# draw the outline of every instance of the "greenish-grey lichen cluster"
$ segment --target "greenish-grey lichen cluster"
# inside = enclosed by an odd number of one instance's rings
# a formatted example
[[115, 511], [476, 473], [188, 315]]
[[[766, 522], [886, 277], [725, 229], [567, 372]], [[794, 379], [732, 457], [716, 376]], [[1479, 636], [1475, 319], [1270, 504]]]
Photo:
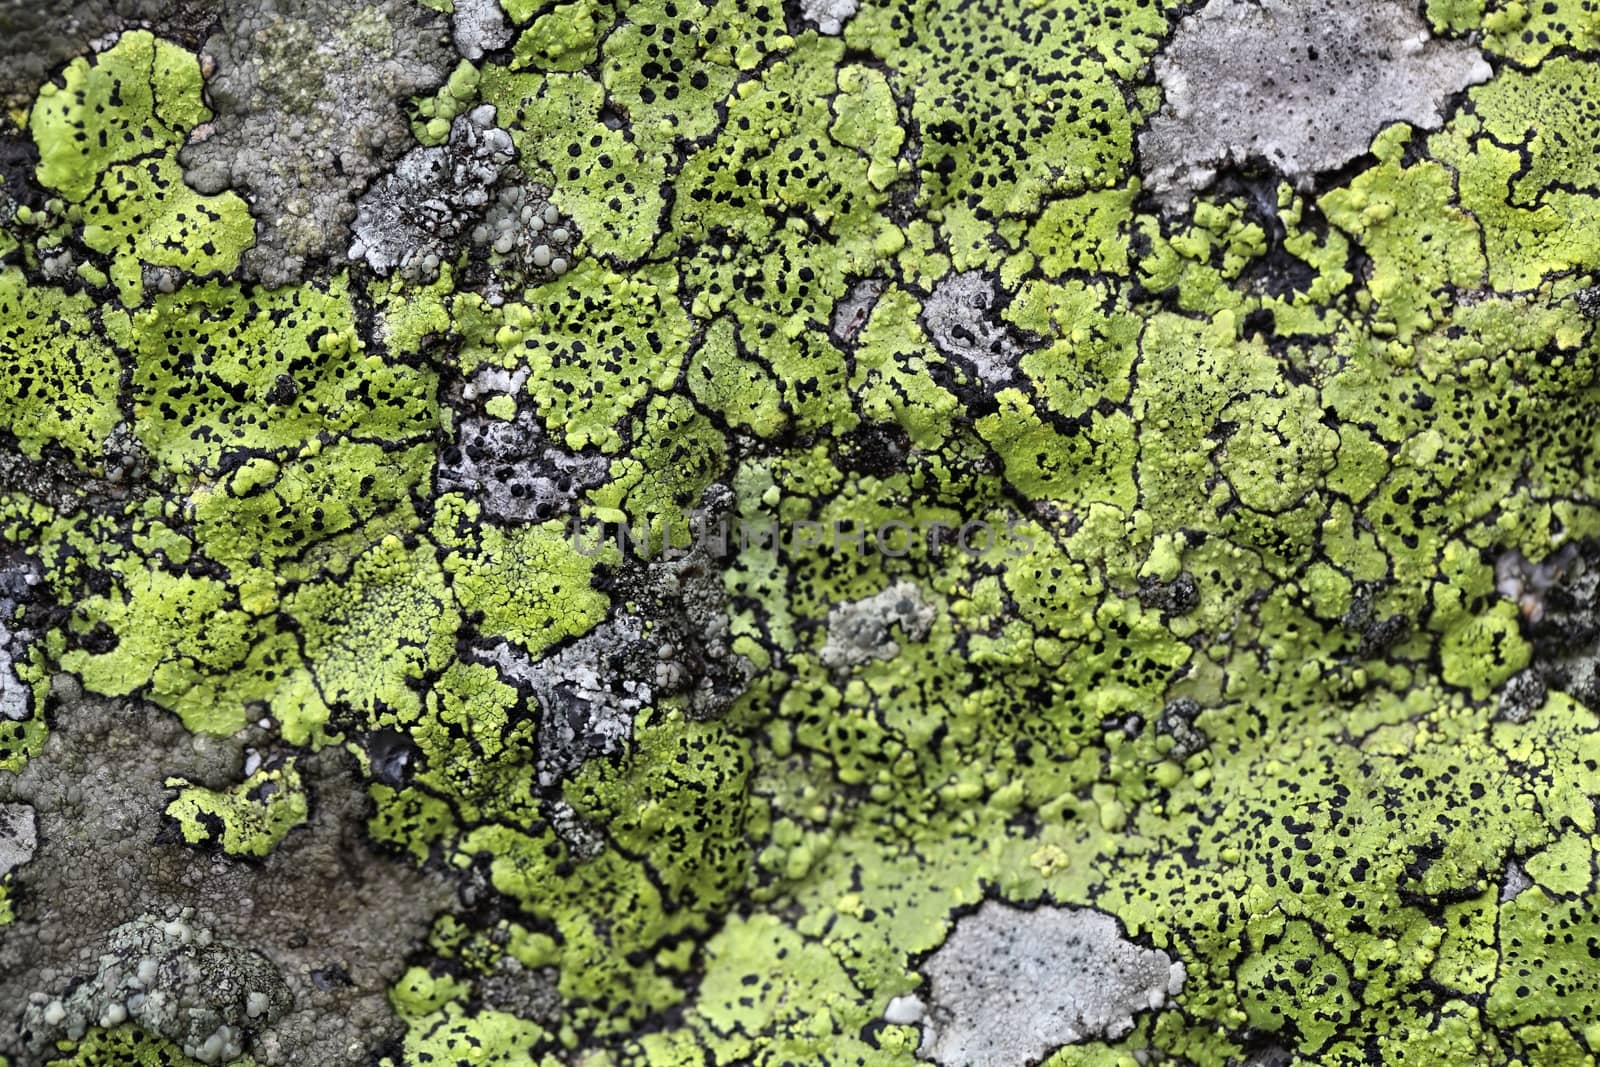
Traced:
[[69, 1041], [82, 1041], [91, 1027], [111, 1029], [131, 1019], [153, 1034], [169, 1040], [189, 1058], [208, 1064], [233, 1061], [241, 1055], [245, 1023], [267, 1024], [282, 1016], [290, 1002], [289, 990], [271, 962], [255, 951], [216, 941], [208, 928], [195, 925], [192, 908], [166, 918], [144, 914], [112, 930], [91, 974], [59, 997], [40, 991], [31, 997], [22, 1022], [32, 1051], [38, 1054], [63, 1034]]
[[[1036, 931], [1070, 940], [1074, 986], [1025, 990], [1042, 1023], [1015, 1047], [1054, 1066], [1122, 1063], [1589, 1063], [1600, 1051], [1600, 899], [1592, 850], [1600, 761], [1600, 530], [1592, 408], [1600, 398], [1600, 105], [1592, 89], [1600, 16], [1591, 0], [1277, 4], [1134, 2], [652, 0], [220, 2], [204, 34], [168, 11], [109, 9], [0, 122], [0, 812], [0, 990], [16, 1010], [0, 1039], [13, 1064], [299, 1063], [621, 1065], [977, 1063], [997, 979], [978, 944], [1045, 975]], [[282, 976], [182, 1026], [132, 1011], [141, 955], [115, 946], [190, 907], [188, 921]], [[1328, 54], [1297, 56], [1287, 105], [1263, 84], [1286, 69], [1258, 20], [1308, 41], [1319, 11], [1351, 28]], [[1350, 93], [1350, 62], [1388, 90]], [[1300, 125], [1268, 145], [1278, 105]], [[626, 525], [626, 547], [589, 536]]]

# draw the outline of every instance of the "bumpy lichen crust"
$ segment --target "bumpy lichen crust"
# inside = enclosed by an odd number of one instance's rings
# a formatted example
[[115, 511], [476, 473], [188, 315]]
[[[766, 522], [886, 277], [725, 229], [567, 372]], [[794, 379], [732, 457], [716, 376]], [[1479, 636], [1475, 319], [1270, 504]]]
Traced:
[[[354, 179], [322, 187], [301, 249], [275, 198], [305, 180], [290, 139], [231, 177], [258, 194], [248, 219], [218, 173], [202, 194], [174, 182], [180, 145], [251, 148], [248, 120], [208, 134], [200, 65], [177, 44], [138, 30], [64, 68], [23, 117], [36, 150], [0, 237], [5, 464], [0, 529], [39, 581], [9, 599], [6, 647], [24, 715], [0, 721], [0, 771], [48, 780], [45, 680], [62, 669], [95, 694], [148, 701], [171, 734], [249, 736], [273, 761], [135, 794], [172, 833], [151, 849], [208, 849], [236, 887], [255, 856], [277, 878], [329, 797], [295, 792], [290, 771], [342, 744], [362, 761], [370, 837], [400, 862], [455, 880], [423, 943], [385, 946], [393, 1028], [364, 1015], [338, 1036], [382, 1064], [906, 1064], [931, 1047], [906, 997], [928, 999], [935, 954], [964, 914], [1091, 907], [1125, 952], [1173, 962], [1185, 980], [1050, 1056], [1052, 1067], [1130, 1062], [1567, 1063], [1600, 1054], [1594, 835], [1600, 761], [1595, 590], [1600, 198], [1593, 5], [1431, 2], [1424, 15], [1453, 56], [1481, 49], [1494, 76], [1446, 102], [1434, 133], [1392, 123], [1336, 174], [1233, 171], [1166, 206], [1149, 199], [1136, 148], [1174, 76], [1205, 78], [1168, 54], [1188, 5], [941, 0], [828, 6], [824, 33], [763, 0], [505, 1], [510, 45], [413, 89], [414, 133], [433, 146], [487, 104], [516, 151], [482, 202], [554, 209], [571, 269], [506, 273], [470, 225], [442, 227], [436, 275], [377, 277], [362, 264], [301, 274], [354, 213]], [[184, 1062], [130, 1021], [63, 1042], [64, 1063]], [[212, 85], [256, 84], [306, 63], [234, 34]], [[54, 876], [48, 849], [7, 875], [1, 914], [24, 924]], [[638, 549], [689, 548], [686, 508], [761, 535], [664, 563]], [[239, 258], [264, 234], [292, 284], [266, 291], [240, 279]], [[336, 41], [340, 55], [383, 52], [391, 6]], [[388, 101], [352, 69], [318, 103]], [[260, 1063], [297, 1063], [299, 1029], [249, 1046]], [[601, 522], [635, 531], [630, 551], [587, 543]], [[357, 154], [362, 181], [410, 145]], [[1433, 114], [1432, 98], [1397, 102], [1391, 116]], [[235, 943], [236, 905], [207, 920]], [[287, 969], [291, 948], [252, 947]], [[154, 911], [160, 886], [128, 898]]]
[[260, 219], [258, 245], [245, 256], [245, 273], [273, 287], [292, 283], [317, 264], [343, 257], [358, 195], [408, 148], [401, 98], [432, 85], [449, 72], [448, 26], [442, 16], [407, 0], [350, 0], [332, 4], [302, 0], [214, 3], [217, 17], [200, 53], [216, 73], [208, 88], [216, 119], [190, 138], [181, 156], [185, 178], [199, 190], [214, 194], [228, 188], [250, 197]]

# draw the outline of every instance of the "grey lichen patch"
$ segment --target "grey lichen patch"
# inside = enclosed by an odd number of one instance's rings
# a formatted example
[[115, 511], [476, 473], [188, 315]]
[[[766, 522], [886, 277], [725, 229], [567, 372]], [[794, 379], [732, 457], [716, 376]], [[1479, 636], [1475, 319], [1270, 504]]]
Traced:
[[497, 959], [494, 969], [477, 984], [477, 992], [484, 1004], [492, 1009], [542, 1023], [552, 1023], [560, 1017], [559, 971], [552, 967], [529, 968], [509, 953]]
[[1178, 759], [1184, 759], [1206, 747], [1208, 737], [1195, 726], [1195, 720], [1202, 709], [1196, 700], [1186, 697], [1180, 697], [1166, 703], [1156, 723], [1157, 732], [1172, 739], [1171, 755]]
[[475, 272], [463, 281], [478, 287], [491, 305], [497, 305], [509, 297], [518, 297], [524, 287], [566, 274], [576, 261], [579, 230], [574, 220], [563, 215], [557, 205], [550, 200], [552, 190], [537, 184], [514, 181], [501, 187], [487, 208], [482, 222], [472, 229], [475, 268], [480, 261], [488, 267], [487, 277], [477, 277]]
[[727, 711], [748, 686], [755, 673], [749, 659], [733, 651], [727, 598], [720, 570], [704, 545], [697, 545], [685, 559], [663, 561], [650, 569], [647, 581], [653, 607], [651, 631], [657, 658], [655, 685], [659, 693], [666, 695], [684, 694], [690, 714], [697, 719], [715, 719]]
[[1513, 723], [1525, 722], [1547, 699], [1547, 689], [1544, 681], [1536, 671], [1524, 670], [1509, 678], [1501, 690], [1497, 712], [1500, 719]]
[[1600, 319], [1600, 286], [1593, 286], [1574, 292], [1574, 300], [1581, 314], [1591, 319]]
[[516, 151], [509, 134], [495, 125], [495, 108], [484, 104], [454, 120], [447, 145], [413, 149], [361, 199], [348, 252], [349, 259], [363, 259], [382, 276], [398, 270], [409, 278], [428, 279], [436, 275], [441, 262], [447, 262], [458, 239], [484, 216], [503, 169], [515, 159]]
[[[181, 843], [163, 812], [174, 794], [163, 783], [172, 774], [219, 789], [244, 777], [245, 749], [271, 747], [270, 736], [253, 728], [231, 739], [189, 734], [175, 718], [139, 701], [90, 699], [64, 674], [52, 682], [53, 729], [42, 750], [16, 775], [0, 774], [0, 804], [28, 804], [36, 813], [38, 841], [31, 861], [11, 872], [14, 923], [0, 929], [0, 1000], [14, 1014], [0, 1026], [0, 1051], [17, 1067], [39, 1064], [19, 1026], [31, 993], [68, 993], [74, 979], [100, 974], [100, 958], [117, 939], [116, 929], [145, 915], [168, 922], [188, 907], [217, 942], [257, 953], [281, 975], [291, 1003], [275, 1022], [251, 1013], [247, 994], [241, 1044], [259, 1063], [281, 1067], [296, 1064], [342, 1065], [370, 1063], [373, 1050], [404, 1032], [386, 997], [410, 950], [420, 945], [432, 918], [453, 900], [450, 881], [380, 854], [364, 840], [365, 798], [349, 756], [337, 747], [299, 757], [297, 764], [314, 799], [309, 825], [291, 835], [263, 860], [249, 861]], [[217, 1031], [203, 1033], [199, 1048]]]
[[[577, 454], [550, 443], [537, 416], [530, 405], [520, 408], [513, 419], [503, 420], [489, 415], [467, 414], [461, 419], [456, 443], [441, 450], [438, 475], [440, 490], [461, 492], [478, 501], [485, 513], [498, 519], [517, 522], [543, 521], [565, 514], [583, 491], [603, 482], [609, 465], [603, 456]], [[482, 387], [470, 386], [476, 398]]]
[[1000, 300], [993, 279], [977, 270], [949, 274], [940, 281], [924, 304], [922, 318], [932, 340], [942, 354], [959, 358], [972, 366], [982, 382], [993, 384], [1004, 382], [1012, 376], [1016, 363], [1025, 349], [1009, 325], [999, 318]]
[[1527, 873], [1522, 866], [1513, 860], [1507, 863], [1502, 879], [1498, 901], [1504, 903], [1515, 899], [1524, 891], [1534, 885], [1533, 880]]
[[1185, 967], [1160, 950], [1143, 948], [1124, 938], [1115, 918], [1092, 908], [1042, 906], [1031, 911], [988, 900], [975, 912], [960, 918], [942, 946], [924, 963], [929, 995], [919, 1055], [948, 1067], [1007, 1067], [1036, 1062], [1061, 1045], [1102, 1038], [1114, 1039], [1130, 1031], [1135, 1013], [1160, 1008], [1184, 987]]
[[1209, 183], [1220, 166], [1262, 163], [1296, 181], [1336, 168], [1367, 150], [1375, 133], [1397, 120], [1434, 130], [1442, 123], [1444, 102], [1451, 94], [1489, 79], [1493, 72], [1477, 49], [1465, 43], [1432, 38], [1415, 5], [1398, 0], [1214, 0], [1183, 20], [1155, 67], [1166, 101], [1139, 140], [1147, 186], [1173, 208]]
[[[530, 693], [540, 712], [538, 775], [540, 786], [549, 789], [593, 759], [617, 755], [631, 738], [635, 716], [643, 708], [669, 700], [679, 701], [688, 715], [701, 721], [721, 716], [744, 692], [756, 673], [749, 659], [733, 650], [727, 597], [717, 562], [708, 547], [698, 544], [666, 558], [629, 562], [615, 579], [619, 600], [631, 606], [587, 633], [537, 660], [510, 643], [481, 644], [473, 653], [475, 660], [497, 667], [504, 678]], [[713, 485], [701, 502], [714, 515], [728, 504], [726, 487]]]
[[58, 283], [64, 282], [72, 276], [77, 265], [71, 249], [54, 246], [41, 245], [39, 249], [40, 263], [40, 272], [45, 278]]
[[1498, 555], [1495, 565], [1496, 592], [1515, 603], [1523, 631], [1532, 640], [1533, 656], [1528, 668], [1508, 679], [1502, 689], [1498, 714], [1507, 721], [1522, 722], [1544, 703], [1548, 689], [1563, 692], [1594, 710], [1600, 709], [1600, 544], [1585, 541], [1569, 543], [1539, 562], [1531, 561], [1514, 551]]
[[37, 846], [37, 835], [33, 808], [24, 804], [0, 804], [0, 878], [29, 861], [32, 857]]
[[452, 18], [454, 44], [459, 53], [468, 60], [480, 60], [486, 52], [500, 49], [511, 43], [513, 33], [498, 0], [455, 0]]
[[887, 281], [881, 278], [867, 278], [854, 283], [835, 307], [831, 327], [834, 336], [842, 344], [851, 345], [868, 320], [879, 298], [887, 287]]
[[1561, 587], [1570, 574], [1577, 579], [1582, 573], [1577, 544], [1569, 543], [1542, 561], [1531, 561], [1515, 550], [1502, 553], [1495, 558], [1496, 592], [1516, 603], [1520, 614], [1531, 623], [1538, 623], [1545, 617], [1547, 602], [1553, 592]]
[[926, 1006], [918, 996], [911, 995], [893, 997], [886, 1006], [883, 1017], [884, 1021], [892, 1025], [913, 1025], [922, 1021], [926, 1014]]
[[634, 715], [653, 700], [653, 688], [637, 661], [648, 657], [643, 629], [638, 619], [626, 616], [609, 621], [545, 658], [536, 660], [505, 642], [479, 651], [481, 661], [497, 666], [505, 678], [532, 691], [540, 712], [538, 772], [539, 785], [549, 788], [591, 759], [618, 754], [631, 735]]
[[842, 33], [845, 23], [854, 16], [858, 8], [858, 0], [801, 0], [800, 6], [803, 17], [809, 22], [815, 25], [819, 33], [829, 36], [836, 36]]
[[583, 817], [564, 799], [558, 798], [551, 801], [542, 808], [542, 813], [571, 852], [573, 856], [581, 860], [593, 859], [606, 850], [607, 839], [602, 828], [594, 822]]
[[168, 916], [142, 915], [110, 931], [99, 953], [90, 960], [79, 954], [82, 973], [71, 967], [55, 982], [59, 988], [32, 993], [23, 1017], [30, 1052], [43, 1054], [62, 1036], [78, 1041], [92, 1026], [114, 1026], [130, 1019], [175, 1043], [191, 1058], [207, 1064], [226, 1062], [241, 1055], [249, 1032], [279, 1020], [292, 1004], [289, 989], [276, 967], [257, 951], [220, 940], [197, 919], [193, 909], [183, 909]]
[[204, 193], [230, 188], [248, 197], [257, 220], [257, 245], [243, 256], [245, 272], [273, 286], [300, 280], [310, 263], [344, 251], [358, 195], [414, 143], [401, 105], [405, 99], [438, 86], [455, 62], [445, 18], [407, 0], [269, 0], [259, 3], [234, 2], [225, 6], [219, 30], [205, 42], [203, 62], [215, 69], [206, 92], [216, 118], [198, 130], [180, 156], [188, 183]]
[[31, 629], [17, 621], [20, 607], [34, 598], [39, 579], [38, 571], [25, 560], [19, 558], [0, 566], [0, 719], [19, 721], [29, 718], [33, 709], [32, 691], [17, 672], [17, 664], [24, 656], [33, 636]]
[[682, 698], [689, 716], [701, 720], [715, 719], [725, 713], [746, 689], [756, 673], [749, 659], [734, 651], [728, 598], [723, 579], [723, 554], [728, 545], [719, 543], [716, 531], [727, 531], [734, 495], [723, 483], [712, 483], [699, 499], [700, 530], [692, 537], [690, 547], [662, 553], [662, 557], [626, 568], [617, 577], [617, 589], [634, 605], [648, 635], [650, 683], [657, 699]]
[[912, 640], [921, 640], [926, 637], [935, 616], [935, 609], [925, 601], [918, 586], [914, 582], [900, 581], [872, 596], [838, 605], [829, 611], [825, 644], [820, 653], [821, 662], [832, 670], [843, 671], [871, 661], [893, 659], [901, 649], [892, 631], [897, 627], [904, 636]]
[[0, 450], [0, 485], [9, 490], [26, 493], [60, 510], [69, 511], [79, 508], [100, 509], [117, 505], [129, 496], [143, 465], [143, 453], [126, 456], [115, 454], [114, 441], [106, 440], [106, 477], [86, 475], [67, 458], [47, 453], [36, 460], [12, 450]]
[[1288, 1067], [1297, 1062], [1294, 1054], [1278, 1045], [1270, 1045], [1252, 1054], [1248, 1059], [1242, 1062], [1241, 1067]]

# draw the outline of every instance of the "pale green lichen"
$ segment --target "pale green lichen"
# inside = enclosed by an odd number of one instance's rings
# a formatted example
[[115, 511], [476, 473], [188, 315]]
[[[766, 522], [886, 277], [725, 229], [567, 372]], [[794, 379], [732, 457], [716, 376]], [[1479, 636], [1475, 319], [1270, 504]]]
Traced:
[[165, 784], [178, 789], [178, 796], [167, 806], [167, 814], [176, 820], [184, 840], [190, 844], [215, 844], [230, 855], [264, 856], [275, 848], [291, 830], [307, 822], [308, 798], [292, 758], [275, 768], [262, 768], [226, 790], [214, 790], [173, 777]]
[[93, 334], [89, 311], [94, 302], [86, 296], [55, 293], [31, 285], [21, 270], [0, 266], [0, 336], [4, 339], [11, 366], [0, 387], [4, 392], [4, 426], [22, 453], [37, 458], [48, 444], [60, 448], [89, 468], [103, 468], [105, 443], [121, 417], [116, 403], [120, 369], [116, 351]]
[[30, 115], [28, 127], [40, 152], [36, 181], [74, 203], [82, 203], [102, 183], [108, 168], [177, 148], [187, 130], [209, 116], [200, 99], [201, 81], [199, 64], [192, 54], [147, 32], [137, 31], [122, 35], [113, 47], [92, 61], [80, 58], [67, 65], [60, 84], [51, 81], [41, 88]]
[[125, 306], [141, 301], [145, 270], [167, 267], [195, 274], [231, 273], [254, 240], [254, 226], [244, 200], [229, 191], [206, 197], [185, 185], [175, 155], [188, 131], [210, 116], [202, 102], [200, 65], [194, 55], [143, 30], [123, 34], [113, 47], [91, 61], [76, 59], [66, 69], [62, 85], [46, 83], [30, 114], [29, 130], [39, 150], [38, 183], [66, 199], [65, 220], [80, 227], [84, 246], [110, 257], [110, 279]]

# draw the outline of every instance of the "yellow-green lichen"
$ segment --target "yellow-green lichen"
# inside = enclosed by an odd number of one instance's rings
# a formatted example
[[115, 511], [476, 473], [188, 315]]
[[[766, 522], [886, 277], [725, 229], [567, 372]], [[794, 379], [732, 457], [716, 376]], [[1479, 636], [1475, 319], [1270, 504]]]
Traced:
[[184, 840], [190, 844], [216, 844], [227, 854], [262, 857], [275, 848], [292, 829], [307, 822], [308, 798], [292, 758], [278, 767], [261, 769], [226, 790], [214, 790], [178, 778], [168, 779], [167, 786], [178, 788], [178, 796], [167, 806], [167, 814], [176, 820]]
[[[418, 140], [447, 147], [459, 123], [504, 132], [516, 156], [481, 192], [524, 195], [514, 224], [564, 229], [560, 269], [503, 275], [466, 219], [431, 282], [339, 264], [270, 290], [235, 277], [253, 223], [235, 194], [200, 195], [177, 180], [177, 146], [206, 118], [196, 57], [142, 30], [66, 67], [28, 113], [39, 205], [1, 219], [0, 340], [7, 352], [4, 536], [43, 576], [13, 620], [31, 635], [27, 684], [64, 669], [95, 694], [144, 697], [197, 733], [263, 732], [281, 752], [238, 783], [174, 781], [169, 809], [185, 842], [263, 858], [314, 811], [293, 751], [340, 743], [361, 757], [367, 833], [386, 850], [456, 881], [460, 907], [439, 916], [426, 946], [398, 946], [390, 1001], [405, 1028], [385, 1063], [915, 1065], [929, 1026], [903, 998], [936, 999], [928, 959], [982, 901], [1090, 909], [1185, 970], [1170, 1000], [1054, 1052], [1053, 1067], [1130, 1062], [1580, 1063], [1600, 1051], [1594, 912], [1595, 572], [1600, 212], [1593, 14], [1579, 4], [1429, 3], [1426, 15], [1462, 56], [1480, 45], [1496, 64], [1427, 132], [1390, 122], [1346, 169], [1305, 180], [1241, 158], [1170, 204], [1150, 198], [1137, 138], [1171, 91], [1151, 62], [1189, 12], [1178, 4], [863, 3], [839, 24], [744, 0], [506, 4], [516, 41], [415, 101]], [[69, 1062], [176, 1062], [128, 1029], [92, 1033]], [[43, 743], [44, 717], [1, 723], [0, 768], [18, 769]], [[593, 546], [600, 526], [630, 530], [631, 547]], [[725, 524], [717, 544], [698, 544], [690, 518]]]

